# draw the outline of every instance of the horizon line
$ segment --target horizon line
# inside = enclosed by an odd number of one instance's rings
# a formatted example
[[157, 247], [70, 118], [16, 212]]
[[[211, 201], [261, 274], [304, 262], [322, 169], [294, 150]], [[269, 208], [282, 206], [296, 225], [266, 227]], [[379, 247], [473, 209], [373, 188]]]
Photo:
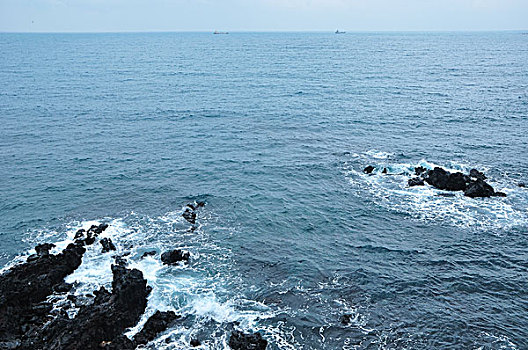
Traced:
[[[130, 30], [104, 31], [4, 31], [0, 30], [0, 34], [133, 34], [166, 33], [214, 33], [216, 30]], [[445, 30], [350, 30], [344, 29], [343, 32], [350, 33], [434, 33], [471, 33], [514, 32], [528, 32], [528, 28], [526, 29], [467, 29]], [[228, 34], [235, 33], [335, 33], [335, 30], [231, 30], [225, 30]]]

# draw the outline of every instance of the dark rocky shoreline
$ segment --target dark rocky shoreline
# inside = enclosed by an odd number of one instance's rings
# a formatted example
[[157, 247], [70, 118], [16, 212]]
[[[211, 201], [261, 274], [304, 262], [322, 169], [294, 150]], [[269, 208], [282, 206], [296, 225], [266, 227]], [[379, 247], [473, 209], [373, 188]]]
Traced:
[[[92, 349], [132, 350], [149, 342], [178, 322], [182, 318], [171, 311], [156, 312], [147, 320], [140, 332], [130, 339], [124, 335], [127, 329], [136, 325], [147, 308], [147, 298], [152, 289], [140, 270], [127, 268], [125, 260], [119, 256], [115, 256], [115, 263], [111, 265], [113, 278], [111, 292], [102, 287], [93, 293], [93, 297], [81, 302], [71, 293], [66, 299], [73, 301], [78, 308], [77, 314], [72, 319], [64, 309], [54, 309], [48, 298], [53, 295], [70, 293], [72, 286], [64, 282], [64, 278], [75, 271], [81, 264], [87, 247], [96, 242], [99, 235], [108, 228], [108, 224], [100, 224], [89, 229], [77, 231], [74, 243], [69, 244], [60, 254], [49, 254], [55, 246], [49, 243], [40, 244], [35, 247], [36, 254], [30, 255], [25, 262], [12, 267], [0, 276], [0, 350], [52, 350], [67, 349], [71, 350]], [[232, 349], [248, 349], [265, 350], [268, 342], [258, 333], [249, 334], [234, 330], [230, 337], [229, 344]], [[181, 262], [187, 263], [191, 255], [178, 249], [161, 254], [161, 259], [166, 265]], [[197, 209], [204, 206], [205, 202], [198, 202], [187, 206], [182, 216], [195, 228]], [[107, 238], [99, 239], [103, 254], [116, 249], [111, 240]], [[200, 346], [200, 339], [191, 339], [190, 347]]]

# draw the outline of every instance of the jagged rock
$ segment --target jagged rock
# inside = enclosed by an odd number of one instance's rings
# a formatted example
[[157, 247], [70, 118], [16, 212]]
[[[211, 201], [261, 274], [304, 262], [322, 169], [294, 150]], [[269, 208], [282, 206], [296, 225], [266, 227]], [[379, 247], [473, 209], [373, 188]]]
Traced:
[[479, 197], [489, 197], [493, 196], [495, 192], [492, 186], [491, 186], [484, 181], [480, 179], [475, 180], [477, 181], [472, 182], [469, 184], [464, 192], [464, 195], [472, 198]]
[[142, 259], [148, 256], [153, 256], [157, 254], [158, 253], [154, 250], [150, 251], [144, 252], [142, 256], [141, 255], [141, 259]]
[[190, 257], [190, 253], [189, 252], [185, 252], [179, 249], [177, 249], [170, 251], [166, 252], [161, 255], [161, 261], [165, 264], [171, 265], [179, 262], [182, 261], [188, 262], [188, 261]]
[[96, 239], [101, 233], [107, 229], [109, 225], [102, 223], [104, 224], [96, 225], [92, 225], [86, 232], [86, 238], [82, 239], [83, 235], [84, 237], [84, 232], [81, 232], [81, 230], [77, 231], [76, 236], [80, 236], [76, 239], [76, 242], [80, 242], [85, 245], [90, 245], [94, 243]]
[[267, 346], [267, 340], [263, 339], [260, 333], [248, 334], [235, 330], [231, 334], [229, 341], [229, 346], [234, 350], [265, 350]]
[[197, 347], [201, 345], [201, 343], [198, 339], [194, 338], [192, 340], [191, 338], [190, 345], [193, 347]]
[[113, 341], [123, 341], [122, 335], [125, 330], [138, 322], [146, 307], [147, 297], [151, 290], [139, 269], [129, 269], [116, 265], [112, 265], [113, 280], [111, 293], [102, 287], [98, 291], [94, 292], [95, 298], [93, 303], [81, 306], [75, 318], [71, 319], [61, 317], [57, 317], [41, 329], [37, 329], [27, 335], [22, 344], [22, 349], [44, 349], [55, 350], [64, 349], [64, 344], [68, 345], [68, 349], [79, 349], [93, 350], [112, 345]]
[[[55, 287], [62, 283], [65, 277], [74, 271], [81, 263], [85, 248], [77, 244], [71, 243], [61, 253], [56, 255], [46, 254], [22, 264], [14, 266], [0, 276], [0, 344], [4, 342], [12, 342], [22, 337], [28, 330], [40, 327], [46, 320], [46, 316], [39, 313], [39, 308], [33, 308], [38, 304], [42, 302], [53, 293]], [[44, 248], [41, 253], [50, 251]]]
[[100, 244], [102, 245], [102, 253], [105, 253], [111, 251], [115, 251], [116, 249], [115, 245], [113, 243], [110, 238], [104, 238], [100, 240]]
[[388, 172], [387, 168], [385, 168], [382, 170], [382, 174], [387, 174]]
[[83, 237], [86, 232], [84, 229], [79, 229], [76, 233], [74, 237], [75, 241], [76, 240]]
[[194, 224], [196, 223], [196, 218], [197, 214], [196, 213], [193, 209], [187, 208], [186, 208], [182, 215], [184, 219], [188, 221], [189, 223]]
[[415, 175], [419, 176], [427, 172], [427, 168], [420, 166], [419, 167], [415, 167]]
[[50, 250], [55, 247], [55, 244], [47, 243], [43, 243], [45, 244], [40, 244], [35, 247], [35, 250], [38, 256], [45, 256], [49, 255], [49, 250]]
[[370, 166], [365, 167], [363, 171], [363, 172], [367, 174], [371, 174], [374, 170], [375, 169], [374, 167], [369, 165]]
[[476, 169], [471, 169], [469, 175], [470, 177], [481, 180], [486, 180], [487, 178], [484, 174]]
[[163, 312], [157, 311], [148, 319], [143, 328], [139, 333], [134, 336], [134, 341], [136, 345], [144, 345], [156, 338], [160, 333], [164, 331], [176, 320], [181, 317], [171, 311]]
[[417, 186], [421, 186], [425, 185], [424, 180], [420, 178], [416, 177], [408, 180], [408, 186], [410, 187]]

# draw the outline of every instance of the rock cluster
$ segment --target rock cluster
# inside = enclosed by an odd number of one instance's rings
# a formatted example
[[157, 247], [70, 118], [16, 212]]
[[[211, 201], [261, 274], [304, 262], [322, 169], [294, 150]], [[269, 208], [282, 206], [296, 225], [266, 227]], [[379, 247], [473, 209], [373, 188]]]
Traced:
[[[111, 292], [102, 287], [86, 297], [80, 297], [70, 294], [66, 299], [72, 302], [78, 309], [77, 316], [70, 318], [64, 309], [54, 309], [52, 304], [46, 300], [53, 294], [68, 293], [73, 286], [64, 282], [64, 278], [73, 272], [80, 266], [87, 246], [92, 245], [101, 233], [108, 228], [108, 224], [92, 225], [88, 230], [79, 230], [75, 235], [75, 242], [70, 244], [60, 253], [55, 255], [50, 252], [56, 245], [48, 243], [40, 244], [35, 247], [36, 254], [29, 256], [26, 262], [12, 267], [0, 276], [0, 349], [25, 350], [93, 350], [97, 349], [116, 350], [132, 350], [147, 344], [181, 318], [172, 311], [155, 312], [147, 321], [140, 332], [131, 339], [123, 335], [127, 329], [136, 325], [145, 311], [147, 304], [147, 298], [151, 291], [141, 271], [127, 268], [125, 258], [115, 255], [115, 264], [111, 265], [113, 278]], [[268, 342], [258, 334], [245, 334], [234, 330], [229, 341], [230, 347], [235, 350], [250, 349], [260, 350], [266, 348]], [[162, 254], [160, 258], [164, 264], [174, 264], [181, 261], [188, 262], [190, 253], [176, 249]], [[191, 213], [187, 221], [194, 225], [196, 217], [196, 209], [205, 205], [204, 201], [186, 206]], [[116, 249], [115, 244], [108, 238], [99, 239], [103, 254]], [[193, 338], [189, 344], [194, 347], [202, 345], [198, 339]], [[157, 255], [156, 251], [148, 251], [144, 255]]]
[[452, 173], [440, 167], [436, 167], [432, 170], [428, 170], [422, 167], [418, 167], [414, 169], [417, 176], [408, 180], [408, 186], [422, 186], [426, 183], [440, 190], [453, 191], [463, 191], [465, 196], [473, 198], [480, 197], [490, 197], [494, 196], [501, 197], [505, 197], [506, 193], [495, 191], [492, 186], [485, 182], [486, 176], [481, 172], [473, 168], [468, 175], [458, 172]]

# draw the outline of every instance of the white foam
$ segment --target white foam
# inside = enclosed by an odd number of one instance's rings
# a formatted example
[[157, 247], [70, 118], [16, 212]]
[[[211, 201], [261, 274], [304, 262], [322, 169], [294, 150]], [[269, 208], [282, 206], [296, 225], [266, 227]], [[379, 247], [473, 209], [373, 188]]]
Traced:
[[[367, 193], [373, 201], [387, 209], [408, 214], [418, 220], [445, 222], [455, 226], [464, 227], [478, 227], [491, 229], [498, 228], [509, 228], [528, 224], [528, 192], [516, 187], [513, 180], [505, 182], [501, 182], [490, 179], [490, 184], [498, 190], [503, 191], [509, 196], [505, 198], [499, 197], [473, 199], [464, 196], [462, 192], [450, 192], [438, 190], [428, 185], [423, 186], [407, 187], [407, 180], [414, 175], [414, 168], [420, 166], [430, 169], [439, 166], [452, 172], [459, 171], [466, 173], [473, 167], [468, 164], [450, 162], [444, 166], [423, 160], [416, 163], [395, 163], [384, 162], [372, 164], [370, 157], [363, 155], [356, 155], [353, 162], [345, 164], [345, 174], [353, 186], [361, 193]], [[362, 172], [363, 164], [375, 165], [376, 169], [369, 175]], [[388, 169], [388, 174], [382, 174], [384, 167]], [[477, 167], [486, 171], [485, 167]], [[448, 193], [449, 197], [441, 196]]]

